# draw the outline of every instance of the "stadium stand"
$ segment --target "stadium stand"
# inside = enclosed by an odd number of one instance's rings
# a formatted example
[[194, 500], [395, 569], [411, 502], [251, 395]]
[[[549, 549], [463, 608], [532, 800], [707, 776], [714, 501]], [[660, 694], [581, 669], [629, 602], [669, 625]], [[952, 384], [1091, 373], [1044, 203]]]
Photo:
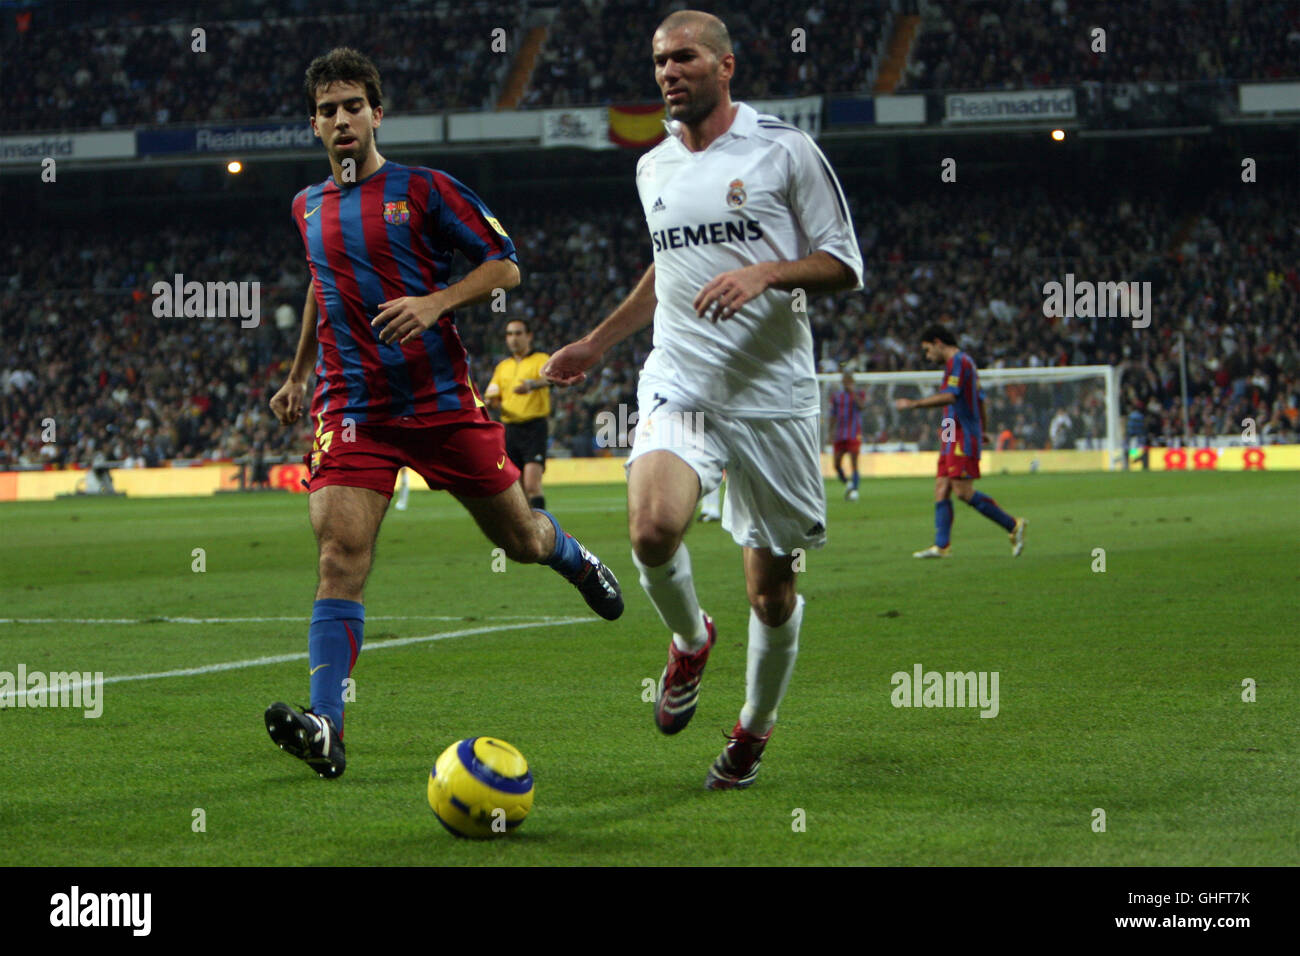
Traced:
[[[1029, 4], [1019, 0], [976, 0], [972, 2], [921, 0], [922, 31], [904, 78], [905, 90], [970, 89], [1012, 89], [1059, 86], [1088, 82], [1110, 83], [1268, 79], [1300, 76], [1300, 5], [1292, 0], [1052, 0]], [[1106, 30], [1106, 53], [1096, 53], [1090, 48], [1093, 28]]]
[[[732, 88], [740, 98], [790, 97], [833, 92], [864, 92], [870, 89], [878, 47], [889, 20], [889, 4], [883, 0], [817, 0], [797, 7], [780, 0], [757, 0], [748, 3], [709, 8], [727, 23], [739, 64]], [[648, 4], [631, 0], [609, 0], [603, 3], [566, 0], [559, 7], [523, 105], [540, 107], [590, 103], [652, 101], [658, 99], [651, 71], [650, 37], [661, 18], [681, 3]], [[792, 58], [789, 54], [795, 29], [805, 30], [806, 55]], [[628, 69], [638, 63], [646, 69]]]
[[[475, 3], [442, 4], [432, 9], [402, 11], [400, 3], [384, 18], [346, 11], [356, 4], [311, 4], [313, 16], [257, 18], [258, 4], [232, 5], [227, 14], [248, 14], [248, 19], [217, 19], [216, 9], [202, 19], [183, 18], [173, 6], [133, 8], [108, 24], [67, 27], [68, 22], [49, 17], [34, 21], [31, 29], [8, 36], [0, 48], [0, 79], [16, 98], [6, 124], [8, 132], [54, 129], [101, 129], [186, 122], [303, 117], [306, 112], [300, 87], [303, 66], [322, 50], [354, 42], [362, 32], [383, 78], [385, 107], [410, 112], [490, 106], [494, 85], [504, 80], [510, 59], [490, 52], [491, 30], [517, 31], [520, 22], [507, 18], [513, 8], [482, 1]], [[204, 24], [206, 55], [191, 53], [190, 29]]]
[[[560, 0], [556, 4], [395, 2], [377, 19], [355, 0], [286, 3], [276, 17], [264, 18], [261, 3], [226, 0], [204, 6], [200, 17], [183, 4], [138, 2], [78, 5], [75, 17], [35, 17], [28, 28], [0, 35], [0, 81], [16, 93], [7, 131], [105, 129], [147, 124], [297, 117], [303, 113], [296, 84], [302, 65], [318, 52], [364, 35], [385, 80], [386, 104], [407, 112], [491, 107], [513, 61], [490, 51], [491, 30], [503, 27], [517, 50], [532, 19], [543, 16], [550, 25], [520, 105], [531, 108], [656, 100], [651, 70], [628, 69], [628, 64], [649, 63], [648, 39], [657, 21], [681, 3], [626, 0]], [[1300, 76], [1300, 5], [1293, 0], [1151, 0], [1025, 4], [1019, 0], [923, 1], [921, 31], [899, 90], [1023, 88], [1071, 84], [1268, 79]], [[739, 60], [733, 89], [743, 99], [870, 91], [896, 18], [890, 0], [815, 0], [795, 6], [779, 0], [758, 0], [717, 9], [729, 24]], [[205, 27], [208, 56], [197, 57], [190, 52], [189, 32], [197, 22]], [[1089, 50], [1089, 30], [1098, 25], [1108, 30], [1108, 53]], [[804, 30], [807, 56], [790, 57], [794, 30]], [[1159, 37], [1135, 45], [1127, 36]]]
[[[1152, 198], [1083, 204], [1039, 192], [1018, 205], [990, 200], [957, 205], [935, 198], [852, 202], [869, 279], [864, 293], [809, 304], [821, 370], [891, 371], [921, 368], [913, 332], [931, 318], [954, 321], [982, 365], [1000, 367], [1124, 363], [1128, 403], [1146, 410], [1156, 443], [1182, 435], [1176, 330], [1187, 336], [1191, 428], [1199, 436], [1239, 431], [1242, 417], [1255, 417], [1266, 441], [1297, 441], [1300, 388], [1300, 199], [1294, 186], [1261, 191], [1244, 203], [1226, 193], [1208, 197], [1191, 219], [1173, 204]], [[269, 455], [301, 456], [310, 442], [310, 428], [281, 429], [266, 408], [294, 351], [307, 276], [295, 238], [280, 220], [238, 230], [175, 228], [123, 240], [112, 233], [58, 232], [10, 245], [8, 274], [0, 277], [0, 307], [6, 351], [0, 378], [0, 467], [87, 464], [97, 454], [148, 465], [166, 459], [226, 459], [260, 449]], [[537, 322], [536, 348], [550, 350], [585, 332], [616, 304], [650, 262], [644, 224], [635, 207], [577, 212], [561, 198], [555, 205], [505, 210], [526, 277], [510, 309]], [[1110, 320], [1045, 320], [1037, 289], [1069, 272], [1138, 275], [1153, 281], [1161, 320], [1149, 335]], [[644, 332], [607, 357], [595, 383], [580, 391], [556, 392], [552, 433], [556, 452], [592, 455], [597, 413], [634, 401], [635, 373], [651, 344]], [[202, 275], [213, 273], [262, 282], [267, 314], [257, 330], [238, 330], [238, 319], [159, 319], [152, 314], [149, 286], [176, 273]], [[503, 354], [499, 318], [481, 307], [463, 314], [459, 323], [480, 389]], [[994, 403], [990, 424], [997, 433], [1010, 426], [1023, 447], [1045, 447], [1056, 409], [1044, 407], [1030, 421], [1003, 421]], [[872, 429], [876, 440], [934, 441], [926, 422], [901, 422], [910, 432], [889, 432], [890, 415], [878, 414]], [[1077, 437], [1099, 434], [1099, 408], [1067, 408]], [[41, 442], [41, 419], [53, 414], [63, 430], [56, 446]], [[88, 288], [63, 289], [68, 275], [85, 275]]]
[[[917, 369], [914, 329], [935, 318], [955, 322], [983, 367], [1103, 363], [1124, 365], [1125, 412], [1140, 413], [1154, 442], [1170, 442], [1183, 435], [1177, 332], [1187, 339], [1190, 431], [1202, 437], [1238, 431], [1245, 416], [1258, 420], [1263, 441], [1296, 441], [1300, 424], [1300, 196], [1294, 181], [1189, 196], [1137, 192], [1083, 201], [1077, 194], [1037, 187], [1012, 204], [994, 196], [956, 201], [941, 193], [895, 196], [845, 181], [868, 272], [865, 292], [810, 304], [819, 371]], [[254, 210], [235, 228], [215, 210], [209, 220], [124, 235], [107, 224], [7, 236], [0, 264], [0, 468], [83, 467], [99, 457], [139, 464], [245, 455], [300, 456], [310, 443], [310, 428], [281, 429], [266, 408], [294, 351], [307, 273], [282, 211]], [[505, 26], [516, 43], [540, 21], [550, 25], [521, 104], [531, 107], [655, 99], [646, 38], [660, 17], [681, 4], [601, 0], [524, 4], [394, 2], [376, 20], [359, 0], [290, 0], [269, 17], [257, 0], [223, 0], [203, 6], [208, 56], [195, 60], [184, 41], [195, 20], [186, 4], [147, 0], [84, 5], [55, 1], [0, 34], [0, 81], [15, 94], [5, 131], [94, 129], [302, 115], [301, 69], [320, 50], [355, 39], [360, 24], [384, 78], [386, 104], [400, 112], [489, 107], [512, 62], [488, 49], [490, 30]], [[1295, 0], [1102, 2], [990, 0], [968, 3], [917, 2], [923, 26], [904, 84], [916, 89], [1041, 86], [1060, 84], [1300, 76], [1300, 5]], [[551, 350], [590, 328], [619, 301], [650, 262], [645, 226], [628, 183], [627, 203], [603, 210], [558, 191], [548, 203], [497, 209], [515, 237], [525, 278], [510, 307], [538, 323], [537, 348]], [[723, 10], [742, 64], [735, 86], [738, 99], [870, 90], [900, 5], [889, 0], [809, 0], [807, 6], [758, 0]], [[1161, 322], [1141, 336], [1117, 323], [1043, 318], [1040, 288], [1070, 270], [1152, 280]], [[634, 375], [651, 343], [645, 332], [610, 355], [590, 388], [556, 393], [552, 435], [556, 453], [592, 454], [596, 415], [634, 400]], [[232, 333], [233, 319], [160, 319], [152, 315], [150, 287], [178, 273], [262, 282], [264, 320], [259, 328]], [[1032, 448], [1098, 434], [1097, 407], [1041, 407], [1024, 414], [993, 404], [993, 428]], [[501, 355], [500, 317], [479, 309], [459, 321], [480, 387]], [[933, 442], [926, 424], [877, 413], [868, 416], [873, 438]], [[1093, 24], [1109, 29], [1110, 53], [1094, 56], [1083, 39]], [[791, 58], [788, 43], [795, 28], [807, 29], [808, 58]], [[1114, 26], [1122, 11], [1129, 34], [1163, 38], [1134, 46]], [[42, 441], [43, 420], [59, 421], [59, 442]]]

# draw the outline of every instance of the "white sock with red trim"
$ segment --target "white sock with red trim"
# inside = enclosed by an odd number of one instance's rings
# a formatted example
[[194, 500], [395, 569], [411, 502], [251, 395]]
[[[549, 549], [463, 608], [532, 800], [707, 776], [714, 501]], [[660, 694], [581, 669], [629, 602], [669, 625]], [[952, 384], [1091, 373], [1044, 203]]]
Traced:
[[633, 561], [639, 572], [640, 583], [665, 624], [674, 634], [674, 642], [680, 651], [691, 652], [699, 650], [707, 643], [707, 633], [693, 583], [689, 553], [683, 541], [666, 564], [655, 567], [646, 566], [633, 554]]
[[793, 613], [784, 623], [776, 627], [765, 626], [751, 607], [747, 661], [746, 702], [740, 714], [740, 723], [744, 729], [760, 737], [770, 731], [776, 720], [778, 707], [786, 692], [798, 653], [798, 638], [804, 610], [804, 596], [798, 595]]

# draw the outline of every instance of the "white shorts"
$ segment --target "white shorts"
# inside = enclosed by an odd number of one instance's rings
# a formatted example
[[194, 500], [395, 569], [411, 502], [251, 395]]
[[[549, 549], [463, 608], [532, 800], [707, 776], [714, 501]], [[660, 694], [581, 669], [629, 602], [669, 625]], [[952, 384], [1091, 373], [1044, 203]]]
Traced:
[[660, 450], [672, 452], [689, 464], [699, 477], [702, 495], [717, 489], [726, 469], [727, 485], [721, 524], [741, 547], [767, 548], [777, 555], [788, 555], [796, 548], [821, 548], [826, 542], [826, 500], [820, 464], [820, 422], [817, 416], [779, 419], [735, 418], [687, 408], [674, 403], [663, 384], [644, 383], [638, 394], [638, 420], [626, 468], [641, 455]]

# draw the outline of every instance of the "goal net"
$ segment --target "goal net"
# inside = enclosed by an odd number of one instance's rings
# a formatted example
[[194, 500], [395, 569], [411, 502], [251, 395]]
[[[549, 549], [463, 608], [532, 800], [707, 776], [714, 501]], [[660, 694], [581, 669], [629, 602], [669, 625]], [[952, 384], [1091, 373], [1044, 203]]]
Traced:
[[[988, 431], [984, 445], [985, 451], [1082, 449], [1106, 451], [1110, 468], [1116, 467], [1122, 448], [1117, 369], [1111, 365], [979, 369], [978, 375], [987, 408]], [[897, 411], [893, 402], [899, 398], [918, 399], [938, 391], [942, 372], [936, 368], [916, 371], [853, 373], [855, 390], [865, 392], [866, 406], [862, 413], [862, 452], [911, 451], [938, 450], [941, 408]], [[818, 375], [821, 394], [823, 445], [834, 441], [829, 412], [832, 394], [842, 389], [842, 373]]]

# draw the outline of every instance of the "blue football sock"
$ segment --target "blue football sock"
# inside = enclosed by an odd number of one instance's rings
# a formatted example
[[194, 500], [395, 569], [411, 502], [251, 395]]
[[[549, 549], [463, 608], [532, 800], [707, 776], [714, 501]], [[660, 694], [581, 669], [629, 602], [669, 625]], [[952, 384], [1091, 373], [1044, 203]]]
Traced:
[[1009, 532], [1015, 529], [1015, 520], [998, 506], [992, 498], [976, 490], [969, 502], [972, 507], [986, 517], [1000, 525]]
[[856, 491], [859, 489], [860, 475], [856, 470], [852, 476], [852, 489]]
[[935, 546], [945, 548], [949, 546], [951, 529], [953, 521], [953, 509], [951, 499], [947, 499], [935, 503]]
[[839, 462], [835, 462], [835, 469], [837, 476], [841, 483], [847, 483], [847, 479]]
[[364, 607], [360, 602], [335, 599], [319, 599], [314, 602], [309, 635], [309, 648], [311, 708], [314, 713], [331, 718], [341, 738], [343, 733], [343, 703], [344, 681], [349, 677], [363, 643]]
[[555, 533], [555, 546], [552, 554], [541, 562], [555, 570], [567, 579], [571, 579], [583, 569], [583, 557], [577, 541], [563, 531], [557, 519], [547, 511], [540, 509], [534, 509], [540, 514], [544, 515], [552, 522]]

